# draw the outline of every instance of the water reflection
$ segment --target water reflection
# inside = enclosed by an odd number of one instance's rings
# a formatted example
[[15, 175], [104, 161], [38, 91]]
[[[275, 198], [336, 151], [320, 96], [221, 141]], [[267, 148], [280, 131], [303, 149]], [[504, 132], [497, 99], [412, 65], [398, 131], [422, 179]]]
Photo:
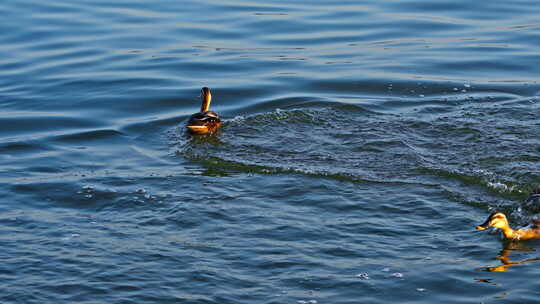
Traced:
[[221, 130], [217, 130], [216, 132], [209, 134], [191, 134], [188, 132], [184, 130], [182, 130], [190, 145], [194, 147], [199, 145], [204, 146], [210, 145], [215, 146], [220, 146], [224, 144], [224, 143], [219, 137]]
[[501, 261], [502, 265], [495, 266], [489, 267], [484, 267], [476, 269], [476, 271], [487, 272], [503, 272], [508, 271], [509, 268], [513, 266], [526, 264], [527, 263], [540, 260], [540, 256], [516, 261], [512, 261], [510, 256], [513, 251], [528, 252], [532, 252], [536, 251], [535, 249], [526, 247], [521, 247], [524, 245], [521, 243], [508, 241], [503, 243], [503, 248], [500, 253], [496, 258]]

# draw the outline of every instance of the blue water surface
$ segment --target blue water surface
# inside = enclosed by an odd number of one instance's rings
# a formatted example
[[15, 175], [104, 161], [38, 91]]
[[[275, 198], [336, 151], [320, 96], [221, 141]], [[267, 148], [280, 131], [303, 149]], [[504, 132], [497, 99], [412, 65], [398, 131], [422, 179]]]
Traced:
[[[520, 207], [530, 191], [540, 186], [540, 64], [540, 8], [535, 1], [392, 1], [248, 1], [50, 0], [10, 0], [0, 3], [3, 30], [0, 39], [0, 253], [0, 303], [408, 303], [534, 303], [538, 298], [539, 242], [503, 243], [495, 233], [473, 231], [493, 209], [508, 213], [512, 226], [524, 225], [536, 213]], [[199, 91], [205, 85], [213, 91], [212, 109], [221, 115], [224, 127], [214, 136], [189, 136], [184, 127], [189, 116], [200, 108]]]

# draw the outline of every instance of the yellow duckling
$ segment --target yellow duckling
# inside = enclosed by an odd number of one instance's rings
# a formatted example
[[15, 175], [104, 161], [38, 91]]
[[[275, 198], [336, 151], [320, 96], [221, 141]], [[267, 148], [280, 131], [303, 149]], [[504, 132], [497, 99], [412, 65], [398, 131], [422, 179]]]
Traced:
[[476, 230], [484, 230], [490, 227], [498, 228], [502, 231], [504, 238], [512, 240], [523, 240], [536, 239], [540, 238], [540, 220], [535, 220], [531, 226], [515, 230], [510, 227], [506, 216], [501, 212], [493, 212], [487, 219], [483, 224], [476, 226]]
[[221, 125], [220, 119], [216, 113], [212, 111], [209, 111], [209, 109], [212, 97], [209, 87], [203, 87], [201, 90], [201, 94], [202, 104], [200, 112], [193, 114], [190, 118], [188, 122], [186, 127], [191, 133], [198, 134], [203, 134], [212, 133], [219, 129]]

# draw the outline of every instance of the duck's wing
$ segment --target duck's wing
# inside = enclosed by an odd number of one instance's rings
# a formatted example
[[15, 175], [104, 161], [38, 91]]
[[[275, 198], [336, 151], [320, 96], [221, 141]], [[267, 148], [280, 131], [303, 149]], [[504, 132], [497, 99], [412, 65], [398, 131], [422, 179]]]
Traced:
[[205, 113], [201, 112], [197, 112], [199, 113], [196, 113], [192, 115], [191, 114], [190, 121], [193, 120], [200, 120], [205, 118], [206, 117]]
[[213, 112], [209, 111], [207, 112], [201, 112], [193, 114], [190, 118], [188, 125], [203, 125], [208, 123], [219, 122], [220, 122], [220, 120], [217, 114]]
[[205, 116], [207, 117], [219, 119], [219, 116], [217, 115], [218, 114], [212, 111], [206, 111], [208, 112], [204, 112]]

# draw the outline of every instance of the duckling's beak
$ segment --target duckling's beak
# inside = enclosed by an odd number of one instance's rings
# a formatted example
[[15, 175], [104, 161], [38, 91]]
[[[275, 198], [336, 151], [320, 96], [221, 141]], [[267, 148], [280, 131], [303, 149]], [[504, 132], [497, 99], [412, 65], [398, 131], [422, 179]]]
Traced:
[[489, 228], [489, 226], [490, 218], [488, 218], [485, 222], [480, 225], [476, 226], [476, 230], [485, 230], [485, 229]]

